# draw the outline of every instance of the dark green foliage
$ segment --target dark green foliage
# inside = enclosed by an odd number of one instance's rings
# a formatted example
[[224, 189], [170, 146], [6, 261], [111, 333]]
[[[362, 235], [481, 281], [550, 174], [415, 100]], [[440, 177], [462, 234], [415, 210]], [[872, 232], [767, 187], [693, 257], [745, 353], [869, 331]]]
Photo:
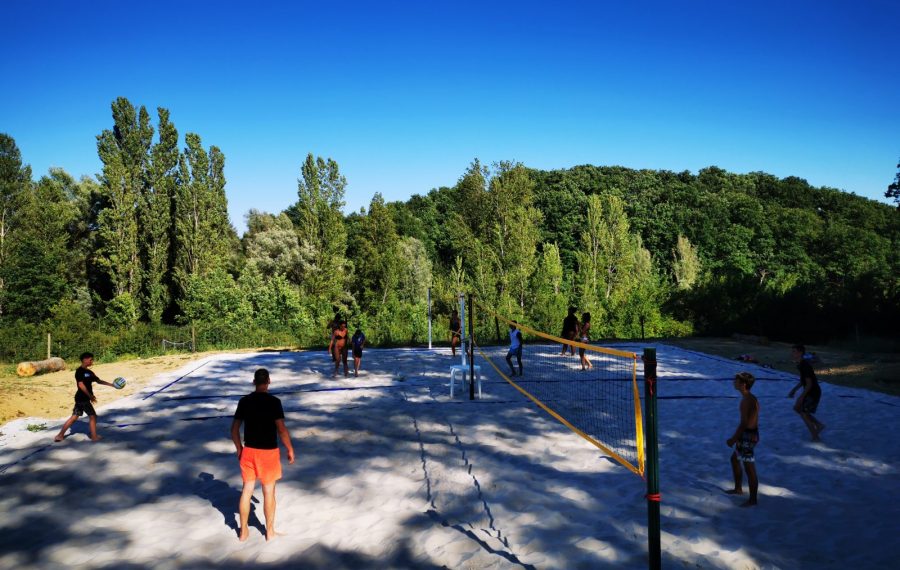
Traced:
[[[188, 341], [194, 328], [200, 349], [271, 345], [322, 346], [329, 340], [326, 324], [336, 313], [363, 328], [373, 345], [424, 343], [427, 332], [426, 291], [431, 288], [435, 311], [435, 339], [446, 340], [447, 318], [459, 292], [473, 292], [484, 304], [550, 333], [557, 333], [568, 304], [592, 313], [594, 338], [629, 338], [647, 336], [745, 332], [794, 341], [816, 342], [855, 333], [896, 335], [891, 323], [900, 320], [900, 217], [896, 208], [791, 177], [781, 179], [765, 173], [734, 174], [712, 166], [697, 173], [582, 166], [566, 170], [540, 171], [505, 161], [488, 167], [474, 160], [455, 184], [391, 204], [376, 193], [367, 209], [343, 216], [345, 181], [335, 160], [308, 155], [301, 166], [296, 204], [279, 214], [250, 211], [247, 232], [240, 241], [228, 220], [223, 153], [189, 132], [180, 151], [177, 132], [166, 109], [158, 109], [157, 141], [147, 111], [120, 97], [112, 104], [113, 127], [97, 137], [103, 173], [98, 182], [88, 178], [77, 181], [57, 168], [35, 183], [12, 138], [0, 134], [0, 354], [10, 359], [42, 357], [46, 329], [59, 340], [54, 351], [70, 358], [87, 347], [104, 356], [159, 354], [162, 339]], [[479, 337], [503, 340], [502, 326], [484, 320]], [[897, 197], [900, 172], [887, 197]]]

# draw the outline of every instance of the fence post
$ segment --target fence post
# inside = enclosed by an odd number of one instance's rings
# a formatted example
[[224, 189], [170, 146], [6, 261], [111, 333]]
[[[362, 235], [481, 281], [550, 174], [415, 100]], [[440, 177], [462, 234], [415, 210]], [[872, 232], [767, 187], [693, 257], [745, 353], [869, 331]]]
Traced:
[[51, 334], [49, 331], [47, 334], [47, 359], [49, 360], [51, 357]]
[[472, 293], [469, 293], [469, 339], [470, 361], [470, 400], [475, 400], [475, 376], [474, 353], [474, 310], [473, 297]]
[[192, 352], [196, 352], [196, 334], [195, 325], [192, 324], [191, 329], [191, 336]]

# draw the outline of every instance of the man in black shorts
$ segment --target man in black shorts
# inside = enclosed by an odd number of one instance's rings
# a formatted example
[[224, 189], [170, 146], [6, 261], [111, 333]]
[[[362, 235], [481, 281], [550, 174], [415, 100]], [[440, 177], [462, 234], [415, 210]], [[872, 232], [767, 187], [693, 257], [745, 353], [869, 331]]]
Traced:
[[82, 414], [87, 414], [89, 421], [90, 437], [93, 442], [102, 439], [97, 434], [97, 416], [93, 405], [97, 400], [92, 391], [93, 382], [113, 387], [112, 383], [101, 380], [89, 369], [93, 364], [94, 357], [92, 353], [86, 352], [80, 356], [81, 365], [75, 372], [75, 377], [77, 388], [74, 398], [74, 405], [71, 417], [67, 420], [54, 440], [56, 442], [62, 442], [66, 433]]
[[[262, 485], [266, 526], [266, 541], [275, 539], [275, 484], [282, 475], [278, 437], [286, 449], [290, 465], [294, 462], [294, 452], [289, 433], [284, 423], [284, 414], [281, 402], [278, 398], [268, 393], [270, 378], [268, 370], [261, 368], [254, 373], [255, 391], [240, 398], [231, 428], [231, 436], [235, 445], [242, 475], [243, 487], [239, 503], [240, 528], [239, 541], [246, 541], [249, 535], [248, 522], [252, 496], [257, 478]], [[242, 445], [240, 429], [244, 422], [244, 441]]]
[[[563, 319], [562, 338], [566, 340], [575, 340], [579, 326], [578, 319], [575, 315], [577, 309], [574, 307], [568, 307], [568, 316]], [[563, 344], [561, 355], [565, 354], [567, 348], [571, 349], [571, 353], [574, 357], [575, 351], [574, 345], [567, 344]]]
[[801, 393], [795, 402], [794, 409], [801, 417], [810, 432], [813, 441], [821, 441], [819, 436], [826, 426], [813, 415], [816, 411], [821, 397], [821, 390], [812, 366], [807, 357], [804, 345], [797, 344], [792, 347], [792, 359], [797, 365], [800, 375], [800, 382], [789, 392], [788, 397], [793, 397], [797, 390], [802, 389]]

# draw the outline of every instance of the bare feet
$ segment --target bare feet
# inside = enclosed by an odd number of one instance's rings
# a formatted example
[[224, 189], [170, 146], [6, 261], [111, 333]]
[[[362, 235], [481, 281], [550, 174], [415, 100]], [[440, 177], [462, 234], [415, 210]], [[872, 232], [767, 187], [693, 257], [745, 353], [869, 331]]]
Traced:
[[59, 434], [54, 438], [54, 442], [62, 442], [65, 436], [63, 434]]
[[240, 529], [239, 536], [239, 541], [243, 542], [247, 540], [249, 536], [249, 531], [248, 527], [243, 527]]
[[743, 507], [741, 508], [756, 506], [758, 502], [754, 499], [748, 499], [748, 500], [741, 504], [740, 507]]
[[267, 528], [266, 535], [266, 540], [267, 542], [273, 540], [277, 537], [281, 536], [285, 536], [285, 534], [283, 533], [278, 532], [274, 531], [275, 530], [269, 531]]
[[725, 494], [732, 495], [743, 495], [743, 490], [741, 489], [730, 489], [728, 490], [724, 490]]
[[103, 437], [98, 435], [94, 437], [89, 438], [92, 439], [90, 440], [96, 442], [102, 440], [103, 438]]

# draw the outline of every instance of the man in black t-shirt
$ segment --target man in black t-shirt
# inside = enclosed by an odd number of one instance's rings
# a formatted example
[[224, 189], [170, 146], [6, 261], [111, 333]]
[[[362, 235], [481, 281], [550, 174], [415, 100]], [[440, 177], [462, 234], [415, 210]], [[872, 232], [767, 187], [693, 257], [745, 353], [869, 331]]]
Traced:
[[792, 346], [792, 358], [797, 365], [800, 375], [800, 382], [789, 392], [788, 397], [792, 397], [798, 389], [803, 389], [794, 406], [794, 410], [799, 414], [810, 432], [813, 441], [820, 441], [819, 436], [826, 426], [813, 415], [816, 411], [821, 397], [821, 388], [805, 350], [805, 346], [800, 344]]
[[[255, 391], [241, 398], [235, 412], [231, 430], [232, 439], [235, 445], [242, 475], [243, 488], [239, 503], [240, 524], [239, 539], [244, 542], [249, 536], [248, 522], [251, 500], [256, 481], [260, 480], [263, 491], [267, 541], [275, 538], [275, 484], [282, 475], [280, 455], [277, 441], [279, 437], [287, 451], [289, 463], [293, 464], [295, 457], [289, 433], [284, 423], [284, 413], [280, 400], [268, 393], [270, 379], [268, 370], [261, 368], [254, 373]], [[240, 429], [244, 423], [244, 441], [242, 445]]]
[[[579, 326], [578, 319], [575, 315], [577, 309], [574, 307], [568, 307], [568, 316], [563, 319], [562, 338], [568, 340], [575, 340]], [[574, 357], [575, 351], [574, 345], [563, 344], [561, 355], [565, 354], [567, 348], [569, 349]]]
[[74, 397], [74, 405], [72, 414], [62, 427], [58, 435], [54, 438], [54, 442], [61, 442], [69, 429], [81, 415], [86, 414], [89, 420], [90, 437], [93, 442], [102, 439], [97, 434], [97, 416], [93, 405], [97, 400], [93, 393], [92, 386], [93, 382], [113, 387], [112, 383], [101, 380], [89, 369], [93, 364], [94, 357], [92, 353], [86, 352], [80, 356], [81, 365], [75, 372], [77, 390]]

